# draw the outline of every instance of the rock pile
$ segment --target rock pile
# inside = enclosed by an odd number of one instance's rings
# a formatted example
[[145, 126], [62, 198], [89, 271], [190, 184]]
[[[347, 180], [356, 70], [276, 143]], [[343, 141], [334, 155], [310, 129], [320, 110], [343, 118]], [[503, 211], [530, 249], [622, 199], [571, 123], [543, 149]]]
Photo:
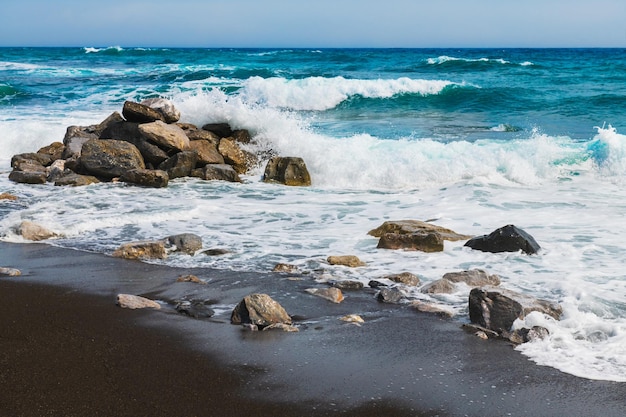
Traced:
[[[161, 99], [149, 99], [139, 102], [125, 101], [121, 115], [116, 111], [98, 125], [68, 127], [63, 142], [55, 142], [32, 153], [14, 155], [11, 161], [12, 171], [9, 176], [10, 181], [39, 185], [50, 181], [56, 185], [86, 185], [102, 181], [119, 180], [128, 183], [149, 187], [166, 187], [171, 179], [190, 176], [208, 180], [241, 181], [239, 176], [261, 163], [257, 156], [241, 147], [252, 142], [250, 133], [246, 129], [234, 130], [226, 123], [206, 124], [200, 128], [190, 123], [179, 123], [180, 113], [169, 100]], [[293, 185], [310, 185], [312, 181], [302, 158], [286, 157], [273, 157], [267, 167], [265, 181]]]

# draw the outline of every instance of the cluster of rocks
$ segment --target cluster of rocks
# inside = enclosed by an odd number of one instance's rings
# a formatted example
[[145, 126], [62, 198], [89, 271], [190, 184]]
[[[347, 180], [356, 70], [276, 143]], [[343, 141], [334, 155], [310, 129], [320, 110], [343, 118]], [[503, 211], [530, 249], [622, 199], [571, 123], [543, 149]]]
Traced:
[[[11, 161], [12, 171], [8, 178], [15, 182], [33, 184], [53, 183], [57, 185], [86, 185], [98, 182], [116, 180], [149, 187], [165, 187], [171, 179], [190, 176], [208, 180], [241, 181], [240, 175], [261, 163], [258, 156], [244, 149], [252, 140], [250, 133], [244, 129], [232, 129], [228, 123], [208, 123], [200, 128], [190, 123], [179, 123], [180, 113], [170, 101], [158, 98], [145, 100], [139, 103], [130, 101], [124, 103], [122, 114], [115, 112], [99, 124], [88, 126], [68, 126], [63, 142], [55, 142], [34, 152], [14, 155]], [[264, 181], [304, 187], [311, 184], [311, 177], [302, 158], [273, 156], [266, 166]]]

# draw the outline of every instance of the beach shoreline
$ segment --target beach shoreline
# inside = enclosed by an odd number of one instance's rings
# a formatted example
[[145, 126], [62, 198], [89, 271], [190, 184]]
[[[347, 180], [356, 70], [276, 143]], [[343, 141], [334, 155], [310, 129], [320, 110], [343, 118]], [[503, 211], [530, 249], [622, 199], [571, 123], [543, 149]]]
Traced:
[[[367, 292], [349, 293], [343, 304], [335, 305], [302, 292], [303, 283], [270, 275], [240, 274], [228, 271], [193, 270], [197, 274], [209, 279], [207, 285], [175, 283], [176, 276], [190, 271], [38, 244], [0, 243], [2, 266], [21, 269], [23, 276], [0, 278], [0, 298], [4, 311], [0, 320], [1, 361], [2, 365], [0, 411], [3, 416], [83, 415], [260, 415], [392, 415], [491, 416], [514, 415], [622, 416], [626, 410], [626, 384], [582, 379], [531, 362], [504, 342], [482, 340], [461, 330], [458, 322], [418, 313], [406, 307], [377, 303]], [[300, 333], [246, 332], [228, 322], [227, 311], [207, 320], [192, 319], [167, 308], [170, 299], [211, 296], [216, 306], [229, 306], [243, 295], [254, 292], [268, 292], [295, 317]], [[157, 311], [130, 311], [115, 306], [115, 295], [122, 291], [161, 300], [165, 307]], [[347, 312], [360, 313], [367, 321], [360, 327], [340, 322], [337, 318]]]

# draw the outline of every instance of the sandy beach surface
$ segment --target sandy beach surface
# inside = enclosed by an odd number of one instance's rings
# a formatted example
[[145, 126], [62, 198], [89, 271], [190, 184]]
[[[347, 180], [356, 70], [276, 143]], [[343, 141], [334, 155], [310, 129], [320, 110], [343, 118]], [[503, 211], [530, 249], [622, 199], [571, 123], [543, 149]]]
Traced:
[[[305, 278], [296, 281], [283, 274], [241, 273], [203, 269], [184, 270], [37, 244], [0, 243], [0, 266], [21, 269], [22, 277], [0, 277], [0, 416], [334, 416], [626, 416], [626, 384], [582, 379], [534, 364], [503, 341], [484, 341], [462, 330], [460, 322], [418, 312], [406, 306], [377, 303], [371, 291], [346, 292], [345, 302], [336, 305], [303, 291], [316, 284]], [[230, 310], [243, 296], [255, 292], [268, 293], [292, 315], [300, 329], [299, 333], [249, 332], [229, 323]], [[173, 306], [180, 299], [209, 301], [218, 314], [209, 319], [195, 319], [177, 313]], [[163, 303], [162, 310], [126, 310], [115, 305], [117, 293], [139, 294]], [[206, 285], [175, 282], [178, 276], [192, 273], [206, 281]], [[345, 314], [360, 314], [366, 322], [359, 326], [338, 320]]]

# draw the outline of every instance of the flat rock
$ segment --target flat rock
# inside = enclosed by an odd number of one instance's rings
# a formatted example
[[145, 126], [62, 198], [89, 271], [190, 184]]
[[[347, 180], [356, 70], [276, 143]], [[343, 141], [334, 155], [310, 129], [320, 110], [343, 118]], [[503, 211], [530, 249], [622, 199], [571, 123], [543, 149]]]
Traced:
[[421, 301], [415, 301], [410, 304], [412, 308], [420, 312], [425, 313], [437, 315], [442, 317], [449, 318], [453, 317], [454, 315], [453, 311], [442, 306], [439, 306], [435, 304]]
[[353, 255], [342, 255], [340, 256], [330, 256], [327, 258], [327, 262], [332, 265], [338, 265], [350, 267], [357, 267], [366, 266], [366, 263], [362, 262], [357, 256]]
[[449, 294], [455, 292], [456, 288], [454, 284], [450, 281], [446, 279], [439, 279], [427, 284], [421, 288], [420, 292], [427, 294]]
[[218, 180], [232, 182], [241, 182], [240, 177], [232, 166], [227, 164], [208, 164], [203, 167], [193, 170], [191, 174], [192, 176], [206, 180]]
[[142, 309], [146, 308], [159, 309], [161, 308], [160, 304], [152, 300], [139, 296], [127, 294], [118, 294], [117, 297], [116, 304], [122, 308], [133, 309]]
[[427, 222], [416, 220], [400, 220], [396, 221], [387, 221], [377, 228], [370, 230], [368, 234], [375, 237], [381, 237], [387, 233], [403, 234], [422, 233], [436, 233], [444, 240], [453, 241], [466, 240], [472, 237], [468, 235], [460, 234], [449, 229]]
[[12, 181], [17, 183], [30, 184], [45, 184], [47, 181], [47, 175], [44, 169], [40, 171], [26, 171], [14, 170], [9, 174], [8, 178]]
[[175, 125], [169, 125], [161, 121], [153, 121], [155, 122], [140, 124], [138, 127], [139, 131], [144, 138], [155, 143], [160, 146], [167, 149], [172, 149], [180, 151], [187, 150], [189, 147], [189, 139], [181, 128]]
[[137, 241], [123, 244], [113, 252], [113, 256], [128, 259], [162, 259], [167, 258], [164, 241]]
[[469, 270], [445, 273], [442, 278], [454, 283], [462, 282], [472, 287], [487, 286], [496, 286], [500, 285], [500, 279], [498, 275], [490, 274], [481, 269], [473, 269]]
[[129, 183], [146, 187], [157, 188], [163, 188], [168, 186], [169, 180], [169, 176], [167, 172], [162, 170], [142, 169], [133, 169], [127, 171], [121, 175], [120, 180]]
[[391, 249], [395, 250], [400, 249], [412, 251], [435, 252], [440, 252], [444, 250], [443, 238], [438, 233], [424, 233], [419, 232], [408, 234], [390, 233], [386, 233], [382, 235], [376, 248], [385, 249]]
[[19, 269], [4, 267], [0, 267], [0, 275], [5, 276], [12, 276], [12, 277], [21, 275], [21, 271]]
[[397, 283], [401, 283], [410, 286], [420, 286], [420, 281], [419, 277], [409, 272], [402, 272], [402, 273], [390, 275], [383, 277]]
[[97, 177], [89, 175], [83, 175], [70, 172], [59, 177], [54, 180], [54, 186], [84, 186], [99, 183], [100, 181]]
[[342, 292], [339, 288], [332, 287], [328, 288], [311, 288], [304, 290], [308, 293], [325, 299], [334, 303], [340, 303], [345, 299]]

